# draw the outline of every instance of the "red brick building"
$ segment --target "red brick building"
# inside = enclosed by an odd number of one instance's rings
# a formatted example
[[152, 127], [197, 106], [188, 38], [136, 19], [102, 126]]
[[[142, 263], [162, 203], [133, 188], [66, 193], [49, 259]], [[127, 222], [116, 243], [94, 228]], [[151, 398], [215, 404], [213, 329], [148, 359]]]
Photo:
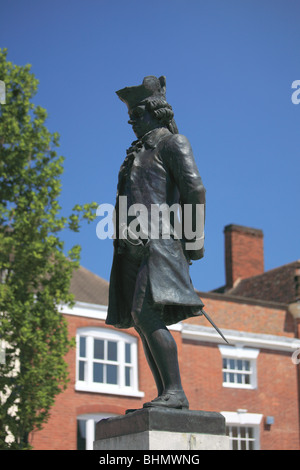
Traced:
[[[264, 273], [263, 233], [259, 230], [229, 224], [225, 229], [225, 249], [226, 285], [211, 292], [198, 292], [206, 307], [232, 346], [226, 344], [204, 318], [196, 317], [173, 326], [171, 330], [177, 343], [183, 385], [190, 403], [190, 409], [212, 411], [218, 411], [224, 414], [233, 449], [300, 450], [300, 427], [299, 423], [300, 397], [299, 379], [300, 337], [300, 260]], [[81, 267], [74, 275], [71, 288], [76, 297], [76, 306], [71, 310], [64, 308], [63, 313], [68, 320], [70, 335], [76, 337], [77, 349], [70, 351], [67, 357], [70, 373], [70, 380], [67, 390], [57, 398], [49, 420], [42, 430], [32, 435], [32, 443], [35, 449], [65, 450], [90, 449], [94, 438], [95, 423], [103, 417], [123, 414], [127, 408], [137, 408], [155, 397], [155, 386], [143, 353], [142, 346], [134, 329], [120, 331], [105, 325], [109, 283]]]

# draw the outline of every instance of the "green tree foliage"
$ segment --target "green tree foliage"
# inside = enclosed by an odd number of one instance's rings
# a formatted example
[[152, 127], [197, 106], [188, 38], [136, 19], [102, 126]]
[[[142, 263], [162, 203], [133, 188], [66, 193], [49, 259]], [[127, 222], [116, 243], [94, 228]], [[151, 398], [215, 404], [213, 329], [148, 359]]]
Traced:
[[6, 104], [0, 104], [0, 342], [3, 351], [0, 360], [0, 449], [30, 449], [29, 434], [40, 429], [49, 416], [49, 412], [57, 395], [65, 389], [69, 377], [65, 357], [73, 342], [68, 335], [67, 325], [58, 307], [64, 304], [71, 304], [73, 299], [69, 292], [70, 282], [73, 270], [79, 265], [80, 246], [76, 246], [65, 256], [64, 245], [59, 236], [61, 231], [67, 227], [78, 232], [81, 220], [93, 221], [96, 204], [76, 205], [69, 218], [61, 217], [58, 200], [61, 190], [60, 178], [63, 171], [63, 158], [56, 153], [59, 137], [57, 133], [51, 134], [45, 125], [47, 115], [46, 110], [33, 104], [32, 99], [37, 92], [38, 81], [30, 71], [30, 65], [19, 66], [7, 61], [7, 49], [0, 50], [0, 79], [6, 84]]

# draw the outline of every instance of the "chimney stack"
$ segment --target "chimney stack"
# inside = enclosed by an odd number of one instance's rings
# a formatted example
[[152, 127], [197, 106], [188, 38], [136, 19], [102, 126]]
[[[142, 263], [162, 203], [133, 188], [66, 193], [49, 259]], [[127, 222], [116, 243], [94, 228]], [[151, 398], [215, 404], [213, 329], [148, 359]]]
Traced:
[[261, 274], [264, 272], [263, 231], [262, 230], [231, 224], [224, 227], [225, 239], [225, 259], [226, 281], [226, 288], [228, 289], [234, 286], [238, 280]]

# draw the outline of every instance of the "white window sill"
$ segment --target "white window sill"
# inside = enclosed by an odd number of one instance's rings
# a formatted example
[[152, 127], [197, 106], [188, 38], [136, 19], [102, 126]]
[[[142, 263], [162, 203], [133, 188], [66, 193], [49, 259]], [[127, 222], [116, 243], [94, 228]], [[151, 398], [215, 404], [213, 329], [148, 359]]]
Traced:
[[109, 394], [126, 396], [135, 397], [144, 397], [144, 392], [127, 387], [122, 387], [110, 385], [88, 384], [84, 382], [75, 382], [75, 390], [78, 391], [97, 393], [104, 394]]
[[254, 385], [249, 385], [233, 383], [222, 383], [223, 387], [228, 388], [246, 389], [250, 390], [254, 390], [258, 387], [252, 386]]

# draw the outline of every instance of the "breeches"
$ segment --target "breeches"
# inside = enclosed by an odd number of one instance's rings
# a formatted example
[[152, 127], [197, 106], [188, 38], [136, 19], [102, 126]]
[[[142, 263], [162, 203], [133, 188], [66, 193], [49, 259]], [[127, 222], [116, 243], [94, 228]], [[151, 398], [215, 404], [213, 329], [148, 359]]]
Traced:
[[123, 281], [123, 297], [127, 305], [131, 305], [131, 313], [134, 325], [138, 332], [149, 334], [158, 329], [167, 329], [162, 319], [163, 305], [155, 304], [152, 297], [149, 276], [149, 270], [147, 260], [147, 252], [144, 248], [134, 247], [125, 251], [122, 256], [122, 270], [121, 277]]

